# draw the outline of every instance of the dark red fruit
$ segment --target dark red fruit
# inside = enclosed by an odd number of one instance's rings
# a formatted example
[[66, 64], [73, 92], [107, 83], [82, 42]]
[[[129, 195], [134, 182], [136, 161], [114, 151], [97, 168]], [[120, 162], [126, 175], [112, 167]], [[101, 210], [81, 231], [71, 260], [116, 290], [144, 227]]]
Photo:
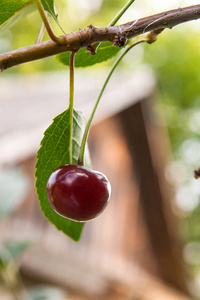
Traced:
[[111, 187], [109, 182], [105, 175], [101, 173], [82, 166], [76, 165], [63, 165], [55, 170], [50, 176], [47, 183], [47, 194], [49, 202], [52, 207], [56, 212], [62, 216], [75, 221], [87, 221], [92, 219], [99, 215], [105, 208], [109, 201], [111, 191]]

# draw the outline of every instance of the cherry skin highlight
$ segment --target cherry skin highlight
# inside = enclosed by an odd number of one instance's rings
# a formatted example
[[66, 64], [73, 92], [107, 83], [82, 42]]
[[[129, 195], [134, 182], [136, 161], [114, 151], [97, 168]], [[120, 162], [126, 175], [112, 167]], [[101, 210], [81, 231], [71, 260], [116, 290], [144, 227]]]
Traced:
[[69, 164], [61, 166], [54, 171], [50, 176], [47, 182], [47, 196], [50, 204], [55, 211], [60, 215], [66, 218], [76, 221], [83, 222], [88, 221], [96, 217], [104, 210], [108, 203], [110, 198], [111, 191], [111, 187], [109, 182], [105, 175], [100, 172], [92, 170], [82, 166]]

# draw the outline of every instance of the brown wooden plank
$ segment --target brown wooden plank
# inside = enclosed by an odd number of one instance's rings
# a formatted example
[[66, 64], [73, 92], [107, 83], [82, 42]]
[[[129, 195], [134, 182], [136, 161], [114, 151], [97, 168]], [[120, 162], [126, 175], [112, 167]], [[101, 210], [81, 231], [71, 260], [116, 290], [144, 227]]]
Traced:
[[183, 291], [187, 291], [185, 275], [183, 268], [181, 249], [180, 249], [176, 234], [176, 228], [173, 229], [174, 219], [170, 206], [170, 194], [163, 194], [160, 179], [161, 176], [156, 168], [156, 158], [162, 157], [159, 153], [160, 148], [159, 146], [163, 141], [154, 137], [154, 153], [152, 156], [152, 148], [149, 142], [148, 132], [151, 126], [148, 114], [144, 114], [144, 109], [147, 110], [148, 99], [143, 101], [143, 102], [137, 103], [130, 108], [120, 113], [119, 116], [124, 130], [124, 134], [127, 140], [129, 150], [133, 158], [134, 169], [133, 172], [136, 172], [137, 179], [140, 192], [140, 199], [141, 205], [151, 241], [153, 251], [155, 255], [158, 264], [158, 268], [161, 278], [171, 285]]

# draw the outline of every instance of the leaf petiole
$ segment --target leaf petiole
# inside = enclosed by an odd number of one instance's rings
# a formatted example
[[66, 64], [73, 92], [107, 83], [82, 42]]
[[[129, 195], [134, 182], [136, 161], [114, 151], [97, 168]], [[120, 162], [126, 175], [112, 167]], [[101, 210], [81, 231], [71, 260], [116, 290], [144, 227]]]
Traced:
[[50, 23], [46, 15], [45, 11], [41, 2], [41, 0], [35, 0], [35, 2], [37, 6], [39, 12], [49, 36], [53, 41], [57, 43], [62, 44], [64, 43], [64, 41], [63, 37], [58, 36], [57, 37], [54, 33]]
[[73, 124], [73, 111], [74, 93], [74, 64], [75, 52], [71, 52], [70, 56], [70, 60], [69, 65], [70, 70], [69, 87], [69, 102], [70, 120], [70, 148], [69, 159], [70, 165], [72, 162], [72, 142]]
[[87, 123], [83, 136], [81, 144], [79, 157], [78, 162], [79, 165], [84, 165], [84, 156], [85, 148], [89, 132], [91, 125], [92, 122], [99, 103], [103, 93], [109, 80], [115, 69], [119, 63], [128, 51], [129, 51], [135, 46], [140, 43], [145, 42], [149, 42], [149, 40], [148, 36], [144, 35], [145, 36], [140, 36], [134, 40], [131, 44], [128, 45], [118, 57], [115, 61], [104, 83], [97, 99], [95, 103], [94, 107], [90, 116]]
[[109, 26], [114, 26], [121, 17], [131, 5], [135, 0], [129, 0], [124, 6], [113, 19], [108, 25]]

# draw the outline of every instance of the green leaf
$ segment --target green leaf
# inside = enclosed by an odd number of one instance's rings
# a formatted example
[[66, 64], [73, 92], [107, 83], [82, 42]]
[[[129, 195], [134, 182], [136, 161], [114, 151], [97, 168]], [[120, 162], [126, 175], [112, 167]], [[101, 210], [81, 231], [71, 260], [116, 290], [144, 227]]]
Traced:
[[[21, 167], [16, 167], [8, 168], [4, 167], [6, 168], [0, 168], [0, 218], [2, 217], [11, 216], [16, 209], [21, 205], [24, 200], [25, 195], [26, 196], [29, 189], [29, 185], [30, 183], [28, 179], [23, 173], [20, 168]], [[9, 185], [6, 183], [9, 182]]]
[[12, 25], [20, 18], [34, 10], [33, 0], [1, 0], [0, 3], [0, 33], [2, 34], [6, 29]]
[[1, 275], [1, 272], [4, 268], [5, 267], [4, 264], [3, 258], [1, 256], [2, 256], [0, 251], [0, 273]]
[[[94, 55], [89, 54], [91, 53], [86, 52], [85, 48], [81, 48], [76, 55], [75, 63], [75, 67], [84, 67], [91, 66], [95, 64], [103, 62], [108, 60], [115, 56], [120, 50], [121, 48], [113, 46], [112, 44], [108, 42], [103, 42], [99, 47], [96, 54]], [[69, 64], [69, 60], [70, 52], [66, 52], [60, 54], [55, 57], [56, 60], [61, 63], [68, 66]]]
[[62, 299], [66, 298], [66, 292], [65, 292], [61, 289], [57, 287], [45, 285], [37, 285], [32, 288], [28, 290], [28, 293], [31, 300], [36, 300], [57, 299]]
[[[70, 156], [70, 112], [68, 108], [67, 110], [62, 113], [55, 118], [53, 122], [44, 133], [44, 137], [41, 142], [41, 146], [38, 152], [37, 157], [36, 170], [35, 174], [36, 178], [36, 188], [41, 209], [47, 219], [55, 225], [57, 229], [62, 231], [73, 239], [73, 240], [78, 241], [80, 237], [83, 225], [83, 223], [75, 222], [62, 217], [55, 212], [51, 207], [48, 201], [46, 193], [46, 184], [49, 177], [52, 172], [58, 167], [64, 164], [68, 164]], [[72, 146], [72, 163], [77, 164], [82, 136], [83, 136], [83, 130], [85, 126], [85, 121], [82, 114], [74, 110], [73, 113], [73, 123]]]
[[25, 240], [27, 241], [10, 241], [5, 244], [5, 248], [10, 254], [12, 258], [16, 258], [17, 257], [31, 245], [31, 241]]
[[54, 0], [41, 0], [42, 4], [44, 8], [53, 18], [62, 31], [64, 32], [64, 31], [60, 24], [58, 20], [58, 15], [55, 11]]
[[55, 12], [54, 1], [55, 0], [41, 0], [43, 6], [46, 11], [49, 12], [50, 15], [56, 20], [57, 20], [57, 16]]
[[10, 241], [0, 247], [0, 271], [1, 271], [5, 270], [10, 263], [13, 263], [13, 259], [14, 261], [23, 251], [27, 249], [28, 245], [29, 247], [31, 243], [30, 241]]
[[28, 5], [30, 5], [32, 2], [32, 0], [20, 0], [14, 1], [6, 0], [2, 0], [0, 3], [0, 25], [7, 21], [10, 18], [21, 10]]
[[[35, 6], [34, 0], [0, 0], [0, 32], [1, 34], [11, 26], [19, 19], [33, 11], [37, 9], [36, 4]], [[63, 30], [58, 20], [58, 16], [55, 11], [54, 2], [54, 0], [41, 0], [42, 3], [44, 8], [53, 18], [61, 29], [63, 32]]]

